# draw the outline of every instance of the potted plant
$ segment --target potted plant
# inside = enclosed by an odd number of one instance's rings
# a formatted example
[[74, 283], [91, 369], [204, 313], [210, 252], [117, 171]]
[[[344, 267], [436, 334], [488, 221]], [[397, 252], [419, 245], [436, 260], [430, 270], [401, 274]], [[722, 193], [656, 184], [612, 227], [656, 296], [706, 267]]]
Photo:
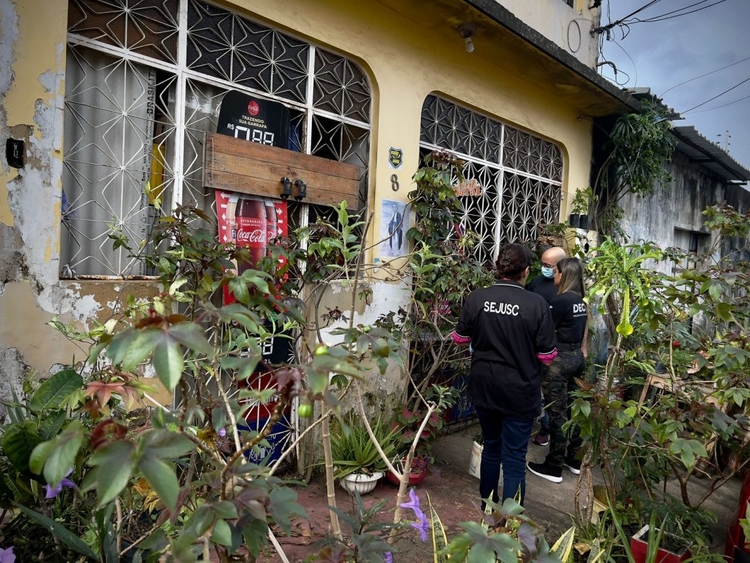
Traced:
[[571, 205], [571, 213], [569, 218], [570, 226], [574, 228], [578, 228], [586, 230], [588, 229], [588, 215], [590, 203], [593, 197], [593, 193], [591, 187], [589, 187], [584, 190], [577, 190]]
[[481, 431], [474, 436], [469, 466], [469, 473], [476, 478], [480, 478], [480, 473], [481, 459], [483, 451], [483, 436]]
[[[340, 428], [331, 434], [331, 451], [333, 464], [336, 469], [335, 475], [344, 489], [351, 493], [365, 494], [371, 492], [375, 487], [379, 479], [383, 477], [386, 468], [386, 464], [363, 423], [351, 416], [343, 420]], [[384, 454], [389, 457], [395, 454], [400, 428], [396, 427], [390, 429], [379, 418], [375, 423], [371, 424], [371, 428]]]
[[[578, 425], [587, 444], [575, 502], [579, 522], [590, 522], [593, 492], [590, 468], [599, 467], [610, 496], [610, 505], [633, 516], [657, 512], [665, 535], [675, 531], [691, 541], [692, 554], [698, 558], [707, 545], [708, 516], [703, 505], [713, 493], [750, 463], [745, 435], [747, 431], [748, 402], [743, 398], [749, 395], [745, 366], [750, 344], [744, 334], [750, 315], [746, 296], [748, 276], [746, 263], [732, 261], [732, 256], [717, 260], [721, 246], [731, 237], [747, 236], [750, 219], [725, 205], [706, 209], [707, 227], [717, 232], [716, 242], [703, 258], [673, 249], [663, 251], [649, 244], [625, 245], [613, 239], [605, 239], [587, 265], [592, 285], [589, 296], [592, 309], [604, 314], [594, 320], [607, 337], [606, 358], [599, 359], [595, 381], [584, 381], [571, 407], [573, 423]], [[697, 495], [690, 486], [695, 479], [710, 474], [711, 485]], [[675, 264], [672, 275], [647, 268], [649, 262]], [[735, 462], [725, 463], [715, 452], [731, 453]], [[665, 485], [672, 482], [679, 488], [675, 495]], [[636, 518], [626, 518], [640, 528], [644, 523]], [[693, 267], [679, 267], [689, 259]]]
[[[427, 474], [430, 462], [430, 457], [424, 454], [418, 454], [414, 456], [409, 472], [408, 486], [415, 486], [421, 483], [425, 478]], [[394, 467], [401, 473], [403, 473], [406, 459], [408, 454], [402, 453], [392, 460]], [[386, 472], [386, 479], [391, 483], [395, 485], [399, 485], [400, 481], [397, 475], [391, 471]]]
[[[657, 552], [655, 561], [662, 563], [677, 563], [685, 561], [692, 557], [691, 553], [684, 539], [653, 527], [654, 533], [651, 533], [652, 527], [647, 524], [640, 529], [631, 539], [630, 546], [635, 563], [642, 563], [653, 560], [648, 558], [649, 550], [653, 551], [655, 548]], [[652, 547], [655, 543], [656, 548]]]

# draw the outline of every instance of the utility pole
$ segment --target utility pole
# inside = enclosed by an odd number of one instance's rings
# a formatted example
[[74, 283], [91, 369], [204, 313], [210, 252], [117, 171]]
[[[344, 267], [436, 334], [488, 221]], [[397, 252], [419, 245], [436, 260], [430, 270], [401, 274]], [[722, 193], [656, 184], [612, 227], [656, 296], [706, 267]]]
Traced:
[[[727, 153], [731, 144], [731, 135], [728, 129], [723, 133], [724, 134], [720, 133], [716, 136], [720, 139], [719, 146]], [[723, 137], [723, 143], [721, 142]]]

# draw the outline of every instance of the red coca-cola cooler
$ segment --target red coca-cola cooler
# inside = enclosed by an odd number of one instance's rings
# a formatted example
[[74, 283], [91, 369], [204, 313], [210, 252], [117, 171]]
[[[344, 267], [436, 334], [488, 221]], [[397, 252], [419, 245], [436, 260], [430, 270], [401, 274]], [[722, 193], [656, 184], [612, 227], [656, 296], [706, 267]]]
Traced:
[[[274, 368], [290, 362], [293, 351], [290, 339], [277, 337], [265, 342], [261, 345], [262, 362], [257, 371], [246, 380], [239, 382], [239, 389], [247, 388], [259, 391], [273, 390], [278, 391]], [[293, 429], [289, 421], [290, 409], [287, 408], [280, 419], [274, 424], [267, 439], [267, 444], [250, 453], [247, 458], [257, 463], [264, 460], [274, 461], [279, 458], [285, 446], [289, 443], [293, 436]], [[267, 401], [263, 402], [257, 400], [247, 399], [242, 401], [245, 406], [242, 416], [245, 422], [240, 424], [239, 429], [246, 431], [262, 431], [270, 422], [270, 418], [279, 400], [278, 394], [274, 393]]]
[[725, 555], [728, 562], [741, 563], [750, 563], [750, 550], [747, 546], [750, 542], [750, 538], [746, 538], [739, 520], [745, 517], [748, 505], [750, 502], [750, 471], [746, 471], [737, 509], [731, 520], [727, 533], [725, 549]]

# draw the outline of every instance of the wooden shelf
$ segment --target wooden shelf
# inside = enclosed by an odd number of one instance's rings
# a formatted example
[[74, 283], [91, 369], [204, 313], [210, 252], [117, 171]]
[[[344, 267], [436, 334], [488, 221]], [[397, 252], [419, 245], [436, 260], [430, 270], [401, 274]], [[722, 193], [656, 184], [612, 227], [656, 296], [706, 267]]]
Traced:
[[204, 152], [203, 187], [243, 193], [265, 197], [280, 198], [282, 189], [281, 177], [288, 177], [292, 183], [299, 179], [307, 184], [307, 195], [303, 201], [307, 203], [326, 205], [337, 205], [346, 200], [348, 210], [358, 210], [359, 204], [360, 166], [353, 165], [222, 135], [208, 132], [205, 137]]

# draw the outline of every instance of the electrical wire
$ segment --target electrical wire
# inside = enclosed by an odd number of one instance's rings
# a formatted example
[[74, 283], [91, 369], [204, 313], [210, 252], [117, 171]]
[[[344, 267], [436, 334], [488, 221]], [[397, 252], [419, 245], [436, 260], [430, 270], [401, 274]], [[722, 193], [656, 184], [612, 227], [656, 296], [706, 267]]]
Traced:
[[608, 23], [607, 25], [598, 27], [593, 30], [595, 32], [600, 32], [604, 31], [607, 32], [613, 28], [619, 25], [631, 17], [637, 14], [651, 6], [656, 4], [662, 0], [652, 0], [650, 2], [617, 21]]
[[[694, 10], [686, 12], [684, 10], [696, 5], [701, 4], [708, 0], [703, 0], [700, 2], [671, 12], [645, 19], [638, 19], [634, 20], [639, 23], [651, 23], [664, 21], [702, 11], [722, 3], [727, 0], [718, 0], [712, 4], [698, 8]], [[668, 15], [681, 11], [684, 12], [672, 15]]]
[[735, 62], [720, 68], [690, 79], [677, 84], [671, 87], [663, 92], [660, 97], [661, 97], [668, 92], [678, 87], [693, 81], [710, 75], [721, 71], [746, 61], [750, 60], [750, 56], [747, 57]]
[[[632, 63], [634, 71], [635, 71], [634, 86], [638, 84], [638, 75], [636, 63], [630, 55], [625, 48], [620, 45], [617, 40], [611, 41], [619, 48], [623, 51], [630, 61]], [[627, 85], [630, 81], [630, 75], [624, 71], [620, 71], [621, 73], [626, 75], [627, 79], [624, 83], [616, 83], [621, 86]]]
[[699, 110], [692, 113], [696, 114], [711, 111], [729, 106], [747, 99], [750, 98], [750, 94], [741, 98], [735, 100], [731, 102], [710, 108]]
[[[670, 15], [702, 4], [710, 0], [699, 0], [699, 1], [693, 4], [664, 13], [662, 16]], [[660, 16], [653, 16], [656, 17], [662, 17]]]
[[684, 115], [689, 112], [710, 102], [731, 91], [735, 89], [745, 83], [750, 82], [750, 77], [735, 85], [705, 101], [685, 111], [680, 112], [681, 115]]
[[[616, 21], [592, 30], [599, 33], [606, 32], [608, 40], [611, 40], [610, 31], [613, 28], [619, 26], [627, 29], [627, 31], [623, 31], [623, 40], [629, 33], [629, 26], [638, 23], [652, 23], [661, 22], [699, 12], [725, 2], [727, 0], [717, 0], [706, 6], [701, 5], [710, 0], [701, 0], [687, 6], [658, 15], [646, 18], [633, 18], [633, 16], [650, 7], [659, 2], [661, 0], [652, 0], [652, 1], [624, 17]], [[689, 9], [697, 6], [701, 6], [694, 10]]]

